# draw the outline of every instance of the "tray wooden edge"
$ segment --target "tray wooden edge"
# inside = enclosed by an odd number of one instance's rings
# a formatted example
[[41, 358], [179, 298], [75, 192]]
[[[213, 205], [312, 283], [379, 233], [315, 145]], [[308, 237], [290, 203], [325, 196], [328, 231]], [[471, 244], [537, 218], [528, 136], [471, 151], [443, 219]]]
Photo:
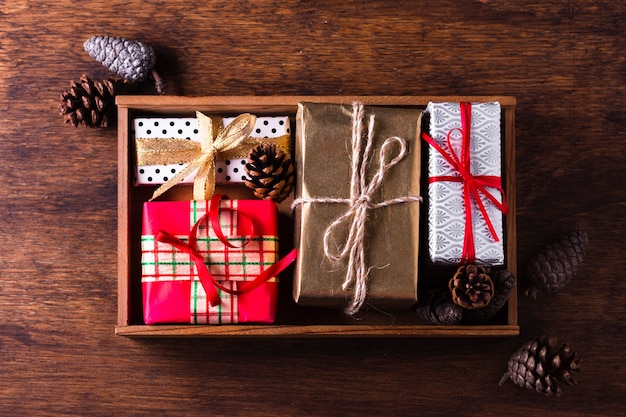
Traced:
[[116, 327], [116, 334], [129, 337], [200, 337], [204, 338], [217, 337], [249, 337], [260, 338], [267, 337], [298, 338], [321, 337], [471, 337], [491, 337], [514, 336], [519, 335], [519, 327], [515, 325], [447, 326], [414, 325], [392, 326], [367, 325], [219, 325], [213, 326], [191, 325], [168, 325], [148, 326], [142, 325], [120, 326]]

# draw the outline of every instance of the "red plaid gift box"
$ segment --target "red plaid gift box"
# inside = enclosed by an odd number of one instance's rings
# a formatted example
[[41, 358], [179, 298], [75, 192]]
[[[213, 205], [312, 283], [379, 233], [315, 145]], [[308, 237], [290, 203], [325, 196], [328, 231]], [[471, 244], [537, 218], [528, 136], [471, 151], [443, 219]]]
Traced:
[[246, 322], [272, 323], [275, 318], [278, 288], [276, 275], [293, 260], [295, 252], [278, 261], [277, 213], [275, 204], [271, 201], [257, 200], [221, 200], [221, 196], [217, 195], [211, 201], [180, 201], [148, 202], [144, 204], [142, 239], [142, 279], [144, 318], [145, 324], [168, 323], [216, 324]]

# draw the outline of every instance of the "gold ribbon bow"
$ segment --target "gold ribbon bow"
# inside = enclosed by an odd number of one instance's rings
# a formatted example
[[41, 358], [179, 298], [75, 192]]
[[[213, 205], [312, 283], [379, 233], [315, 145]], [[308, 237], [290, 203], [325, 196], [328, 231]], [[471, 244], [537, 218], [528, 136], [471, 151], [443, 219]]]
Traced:
[[[137, 165], [151, 165], [165, 163], [188, 163], [185, 167], [155, 191], [150, 200], [155, 199], [177, 184], [190, 174], [194, 169], [198, 168], [193, 187], [193, 200], [209, 200], [215, 191], [216, 173], [215, 162], [218, 154], [225, 153], [233, 150], [251, 134], [256, 122], [256, 116], [248, 113], [241, 114], [223, 129], [219, 130], [217, 124], [211, 118], [200, 112], [196, 112], [200, 137], [200, 142], [183, 139], [175, 139], [165, 140], [159, 139], [137, 138], [136, 143], [138, 158]], [[160, 141], [157, 146], [153, 146], [155, 141]], [[164, 162], [164, 155], [166, 155], [167, 162]]]

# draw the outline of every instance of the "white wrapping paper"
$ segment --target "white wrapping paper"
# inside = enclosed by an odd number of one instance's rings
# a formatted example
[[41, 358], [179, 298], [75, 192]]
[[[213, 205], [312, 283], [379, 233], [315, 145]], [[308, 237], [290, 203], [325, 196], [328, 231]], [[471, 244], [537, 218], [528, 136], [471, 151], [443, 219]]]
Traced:
[[[464, 186], [462, 182], [439, 180], [428, 184], [428, 214], [429, 230], [428, 239], [430, 259], [435, 263], [456, 264], [462, 262], [466, 219], [464, 199]], [[472, 104], [470, 155], [470, 173], [475, 176], [501, 176], [501, 111], [500, 104], [496, 102]], [[473, 198], [471, 202], [472, 212], [472, 230], [475, 249], [475, 263], [501, 266], [504, 262], [503, 213], [492, 203], [481, 195], [487, 213], [499, 239], [497, 242], [489, 231], [485, 220]], [[449, 150], [448, 135], [450, 131], [450, 142], [456, 155], [460, 155], [461, 151], [461, 120], [459, 103], [434, 103], [430, 102], [424, 112], [430, 116], [429, 134], [445, 151]], [[429, 146], [428, 170], [429, 178], [445, 176], [460, 176], [459, 172], [433, 146]], [[498, 201], [502, 201], [502, 193], [494, 188], [487, 188]]]
[[[134, 138], [184, 138], [199, 142], [200, 138], [198, 130], [198, 123], [196, 118], [137, 118], [133, 119]], [[184, 164], [137, 166], [135, 172], [135, 185], [159, 185], [164, 183], [178, 172], [184, 168]], [[289, 118], [285, 115], [275, 117], [258, 117], [254, 129], [252, 136], [259, 138], [277, 138], [289, 134]], [[245, 178], [245, 170], [246, 158], [223, 160], [216, 161], [216, 180], [217, 184], [236, 183], [243, 183]], [[194, 171], [180, 183], [187, 184], [192, 184], [197, 171]], [[224, 127], [234, 120], [234, 117], [227, 117], [223, 119]]]

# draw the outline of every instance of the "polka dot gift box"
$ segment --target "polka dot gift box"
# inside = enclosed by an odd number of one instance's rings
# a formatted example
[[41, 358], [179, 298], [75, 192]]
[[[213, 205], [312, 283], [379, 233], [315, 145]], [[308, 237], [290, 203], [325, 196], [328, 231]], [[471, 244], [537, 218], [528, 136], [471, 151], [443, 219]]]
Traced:
[[[147, 138], [162, 139], [179, 138], [200, 142], [200, 133], [198, 129], [198, 120], [194, 118], [164, 118], [142, 117], [133, 119], [133, 130], [135, 138]], [[262, 142], [269, 141], [274, 142], [285, 151], [290, 153], [290, 133], [289, 118], [285, 116], [273, 116], [271, 117], [257, 117], [253, 132], [250, 137], [251, 142]], [[237, 152], [230, 152], [229, 160], [219, 156], [216, 162], [216, 184], [237, 183], [243, 183], [246, 175], [245, 170], [246, 158], [251, 146], [243, 146]], [[137, 166], [135, 173], [135, 185], [158, 185], [163, 184], [184, 168], [185, 164], [170, 164], [168, 165], [151, 165]], [[197, 170], [191, 173], [180, 183], [184, 184], [192, 184]], [[220, 120], [225, 127], [235, 119], [235, 117], [226, 117]]]

